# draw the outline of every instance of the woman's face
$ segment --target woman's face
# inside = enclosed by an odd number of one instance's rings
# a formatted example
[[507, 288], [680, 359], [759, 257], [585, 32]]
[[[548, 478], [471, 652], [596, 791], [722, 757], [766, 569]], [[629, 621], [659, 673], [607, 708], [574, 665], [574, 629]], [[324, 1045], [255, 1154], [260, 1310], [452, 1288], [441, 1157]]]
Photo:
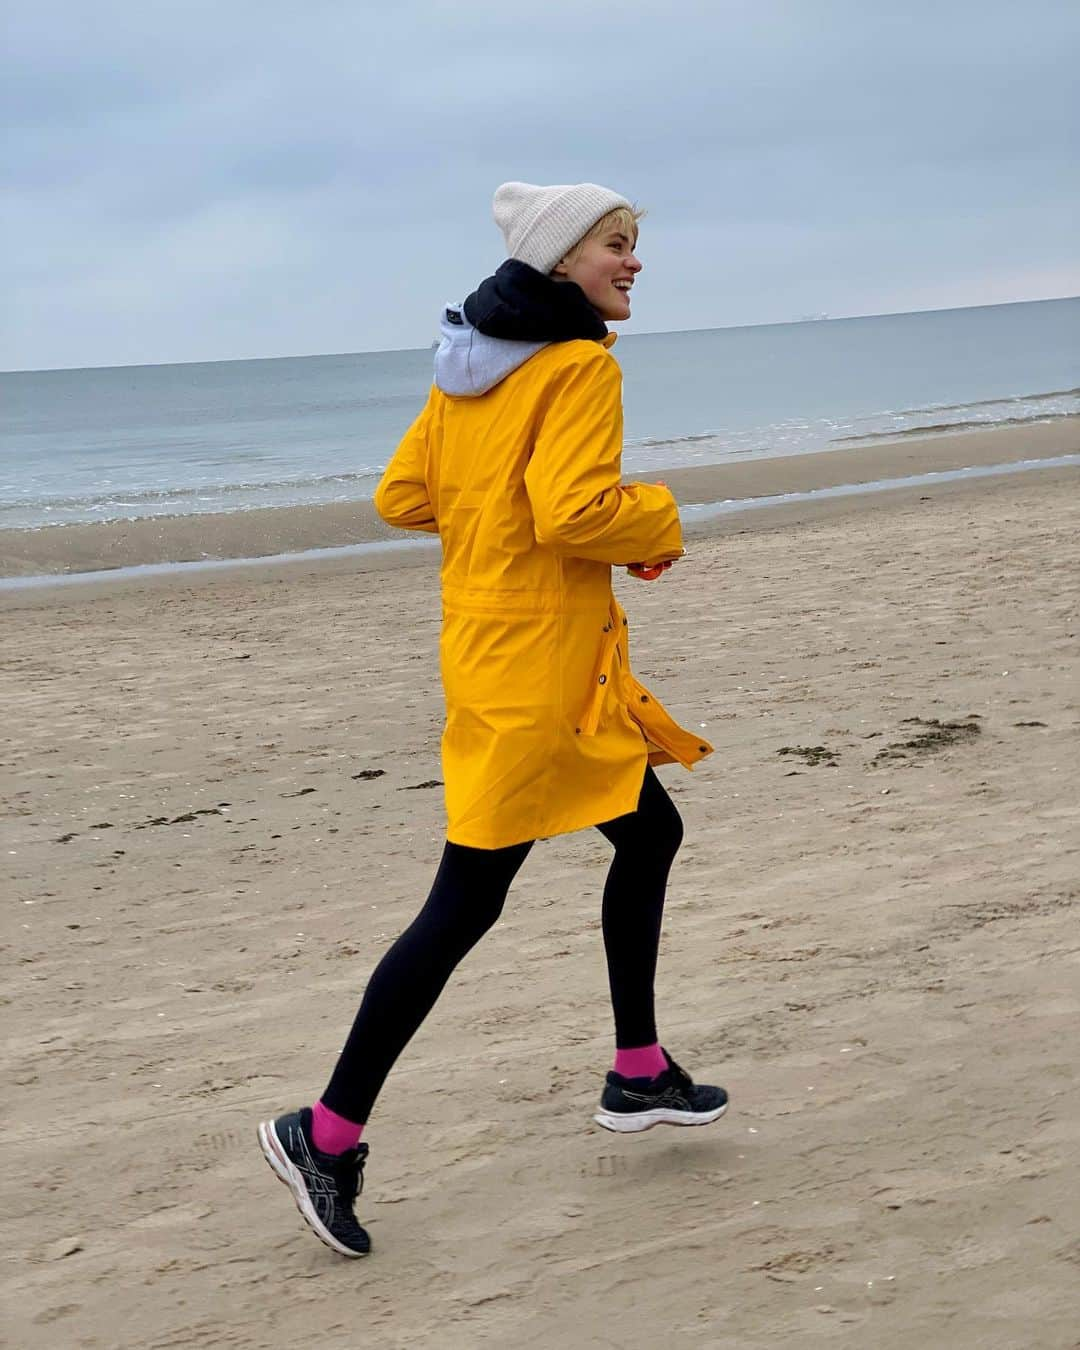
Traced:
[[557, 264], [552, 274], [556, 280], [572, 281], [578, 284], [601, 318], [607, 321], [620, 321], [630, 318], [630, 288], [643, 266], [634, 255], [634, 244], [616, 225], [597, 236], [587, 239], [572, 262], [565, 259]]

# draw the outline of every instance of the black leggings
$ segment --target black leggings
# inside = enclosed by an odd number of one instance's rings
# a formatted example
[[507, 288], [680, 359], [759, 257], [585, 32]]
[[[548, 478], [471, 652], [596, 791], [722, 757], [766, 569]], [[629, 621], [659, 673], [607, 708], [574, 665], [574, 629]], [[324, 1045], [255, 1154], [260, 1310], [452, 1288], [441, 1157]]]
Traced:
[[[510, 886], [532, 846], [531, 842], [494, 850], [483, 850], [447, 843], [431, 892], [419, 914], [386, 953], [372, 975], [350, 1033], [322, 1100], [332, 1110], [353, 1122], [366, 1122], [387, 1074], [436, 1001], [458, 963], [499, 918]], [[651, 768], [647, 768], [637, 810], [597, 827], [615, 848], [603, 895], [602, 924], [618, 1048], [632, 1048], [657, 1041], [653, 989], [667, 877], [683, 835], [681, 820], [673, 803]]]

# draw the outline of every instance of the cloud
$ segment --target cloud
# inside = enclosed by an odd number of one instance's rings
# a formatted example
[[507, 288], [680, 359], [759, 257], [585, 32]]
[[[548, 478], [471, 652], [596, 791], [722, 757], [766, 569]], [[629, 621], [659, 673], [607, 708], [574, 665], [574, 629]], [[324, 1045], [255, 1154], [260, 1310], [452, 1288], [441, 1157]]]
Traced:
[[468, 289], [501, 258], [501, 241], [490, 218], [490, 192], [503, 179], [609, 182], [647, 206], [636, 330], [779, 320], [816, 309], [838, 314], [926, 306], [934, 295], [1022, 299], [1031, 285], [1076, 287], [1071, 230], [1078, 206], [1072, 135], [1080, 9], [1063, 3], [914, 3], [887, 13], [846, 0], [818, 3], [550, 3], [527, 14], [504, 4], [401, 3], [385, 11], [343, 3], [143, 6], [104, 0], [92, 7], [58, 2], [19, 9], [8, 27], [9, 78], [4, 79], [7, 292], [13, 296], [0, 340], [0, 366], [15, 367], [194, 359], [427, 345], [438, 305]]

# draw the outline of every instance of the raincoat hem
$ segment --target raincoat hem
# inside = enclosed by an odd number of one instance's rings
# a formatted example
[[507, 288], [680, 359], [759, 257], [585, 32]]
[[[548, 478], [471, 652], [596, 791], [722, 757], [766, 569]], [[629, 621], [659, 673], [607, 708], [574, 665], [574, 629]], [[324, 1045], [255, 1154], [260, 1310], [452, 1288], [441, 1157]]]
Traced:
[[554, 819], [538, 820], [536, 829], [528, 833], [513, 830], [479, 829], [471, 830], [466, 827], [450, 827], [447, 831], [447, 841], [456, 845], [488, 851], [493, 851], [523, 843], [551, 838], [595, 827], [635, 812], [639, 803], [646, 769], [649, 760], [643, 743], [640, 772], [631, 781], [637, 785], [624, 794], [614, 792], [601, 800], [595, 799], [583, 804], [578, 811]]

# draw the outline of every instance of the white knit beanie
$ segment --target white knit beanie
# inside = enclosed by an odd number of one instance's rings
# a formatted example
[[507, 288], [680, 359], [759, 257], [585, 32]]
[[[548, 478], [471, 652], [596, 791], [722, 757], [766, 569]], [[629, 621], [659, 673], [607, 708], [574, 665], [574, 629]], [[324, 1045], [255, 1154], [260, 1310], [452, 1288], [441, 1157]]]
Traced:
[[604, 215], [619, 207], [633, 208], [628, 200], [610, 189], [594, 184], [539, 186], [521, 182], [506, 182], [496, 189], [493, 201], [493, 215], [505, 238], [508, 255], [546, 274], [565, 256]]

